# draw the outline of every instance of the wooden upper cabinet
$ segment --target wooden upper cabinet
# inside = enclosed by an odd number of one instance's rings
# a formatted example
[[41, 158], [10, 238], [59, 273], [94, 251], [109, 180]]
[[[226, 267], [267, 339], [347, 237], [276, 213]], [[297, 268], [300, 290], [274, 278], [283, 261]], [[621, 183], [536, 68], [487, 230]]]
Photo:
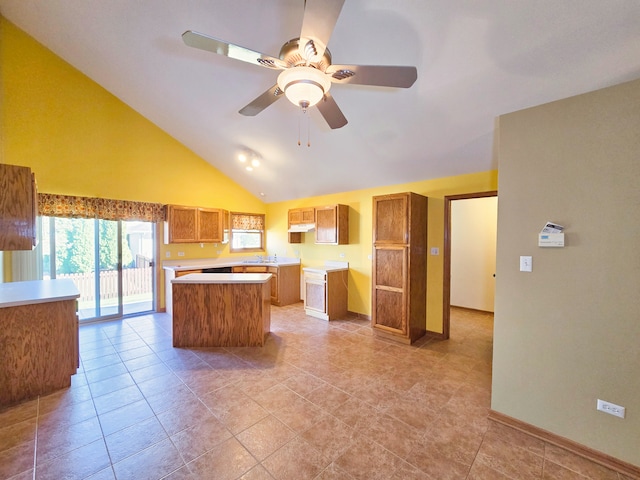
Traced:
[[348, 221], [349, 207], [346, 205], [335, 205], [315, 208], [316, 234], [316, 244], [349, 244], [349, 225]]
[[169, 205], [167, 207], [167, 219], [165, 223], [165, 243], [222, 243], [224, 236], [224, 228], [225, 210], [217, 209]]
[[30, 250], [36, 245], [36, 230], [35, 225], [37, 213], [37, 190], [34, 175], [29, 167], [0, 164], [0, 251], [19, 250]]
[[197, 230], [198, 214], [197, 208], [167, 205], [167, 216], [165, 234], [165, 243], [196, 243], [198, 234]]
[[311, 224], [315, 223], [315, 211], [314, 207], [309, 207], [305, 208], [292, 209], [288, 211], [288, 221], [289, 225], [307, 224]]
[[394, 194], [374, 197], [373, 208], [373, 219], [375, 227], [373, 230], [373, 244], [407, 244], [409, 240], [407, 223], [408, 219], [408, 202], [409, 198], [407, 194]]
[[219, 209], [212, 209], [198, 208], [199, 242], [217, 243], [221, 243], [223, 240], [224, 229], [223, 224], [223, 211]]

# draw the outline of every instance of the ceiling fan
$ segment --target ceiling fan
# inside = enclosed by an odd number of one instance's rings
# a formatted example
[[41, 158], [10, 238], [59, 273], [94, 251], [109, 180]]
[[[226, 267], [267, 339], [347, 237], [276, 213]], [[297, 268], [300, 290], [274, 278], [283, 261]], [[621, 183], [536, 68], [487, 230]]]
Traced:
[[242, 115], [255, 116], [284, 95], [293, 103], [305, 111], [315, 105], [332, 130], [347, 125], [347, 121], [329, 91], [332, 83], [407, 88], [413, 85], [417, 77], [417, 69], [412, 66], [391, 66], [333, 65], [327, 45], [345, 0], [306, 0], [300, 37], [292, 39], [283, 45], [277, 58], [200, 33], [189, 30], [181, 35], [186, 45], [271, 69], [282, 70], [277, 79], [277, 83], [260, 95], [239, 111]]

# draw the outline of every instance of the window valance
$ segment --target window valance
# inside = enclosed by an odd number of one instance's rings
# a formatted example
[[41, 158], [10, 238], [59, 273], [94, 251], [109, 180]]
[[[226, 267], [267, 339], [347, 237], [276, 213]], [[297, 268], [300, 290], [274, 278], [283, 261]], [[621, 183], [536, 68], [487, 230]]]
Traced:
[[107, 220], [139, 221], [160, 222], [165, 220], [164, 206], [162, 204], [109, 199], [38, 193], [38, 215], [45, 216], [75, 218], [97, 218]]
[[264, 230], [264, 214], [255, 214], [239, 213], [231, 212], [231, 229], [248, 230]]

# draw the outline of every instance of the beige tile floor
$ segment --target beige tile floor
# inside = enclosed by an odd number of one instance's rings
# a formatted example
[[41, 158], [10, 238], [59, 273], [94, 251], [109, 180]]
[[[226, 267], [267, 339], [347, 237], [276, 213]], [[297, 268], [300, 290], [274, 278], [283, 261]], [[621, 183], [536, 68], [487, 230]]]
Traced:
[[272, 332], [265, 348], [174, 349], [171, 343], [171, 319], [166, 313], [80, 327], [81, 366], [69, 389], [0, 411], [0, 478], [23, 479], [246, 479], [399, 479], [624, 479], [618, 474], [552, 446], [487, 420], [490, 398], [493, 316], [454, 308], [450, 341], [423, 340], [410, 347], [376, 339], [367, 321], [355, 319], [327, 323], [305, 315], [301, 304], [272, 309]]

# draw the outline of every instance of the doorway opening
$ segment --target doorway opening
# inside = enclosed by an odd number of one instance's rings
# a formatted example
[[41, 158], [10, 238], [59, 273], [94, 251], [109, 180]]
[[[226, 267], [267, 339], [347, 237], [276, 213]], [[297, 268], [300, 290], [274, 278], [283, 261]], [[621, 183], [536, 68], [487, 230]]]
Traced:
[[[443, 305], [443, 330], [442, 339], [449, 339], [451, 330], [451, 309], [452, 287], [452, 236], [453, 232], [452, 225], [452, 202], [459, 200], [477, 199], [491, 197], [497, 197], [497, 191], [490, 191], [486, 192], [481, 192], [449, 196], [445, 196], [444, 215], [445, 220], [444, 231], [444, 254], [443, 258], [444, 262]], [[492, 272], [490, 279], [484, 279], [493, 282], [494, 275]], [[496, 229], [495, 224], [487, 228]], [[476, 308], [476, 310], [481, 310], [481, 308]]]
[[41, 217], [41, 258], [43, 279], [71, 278], [80, 292], [78, 303], [78, 316], [81, 323], [141, 314], [154, 311], [156, 290], [154, 268], [155, 224], [151, 222], [74, 218]]

